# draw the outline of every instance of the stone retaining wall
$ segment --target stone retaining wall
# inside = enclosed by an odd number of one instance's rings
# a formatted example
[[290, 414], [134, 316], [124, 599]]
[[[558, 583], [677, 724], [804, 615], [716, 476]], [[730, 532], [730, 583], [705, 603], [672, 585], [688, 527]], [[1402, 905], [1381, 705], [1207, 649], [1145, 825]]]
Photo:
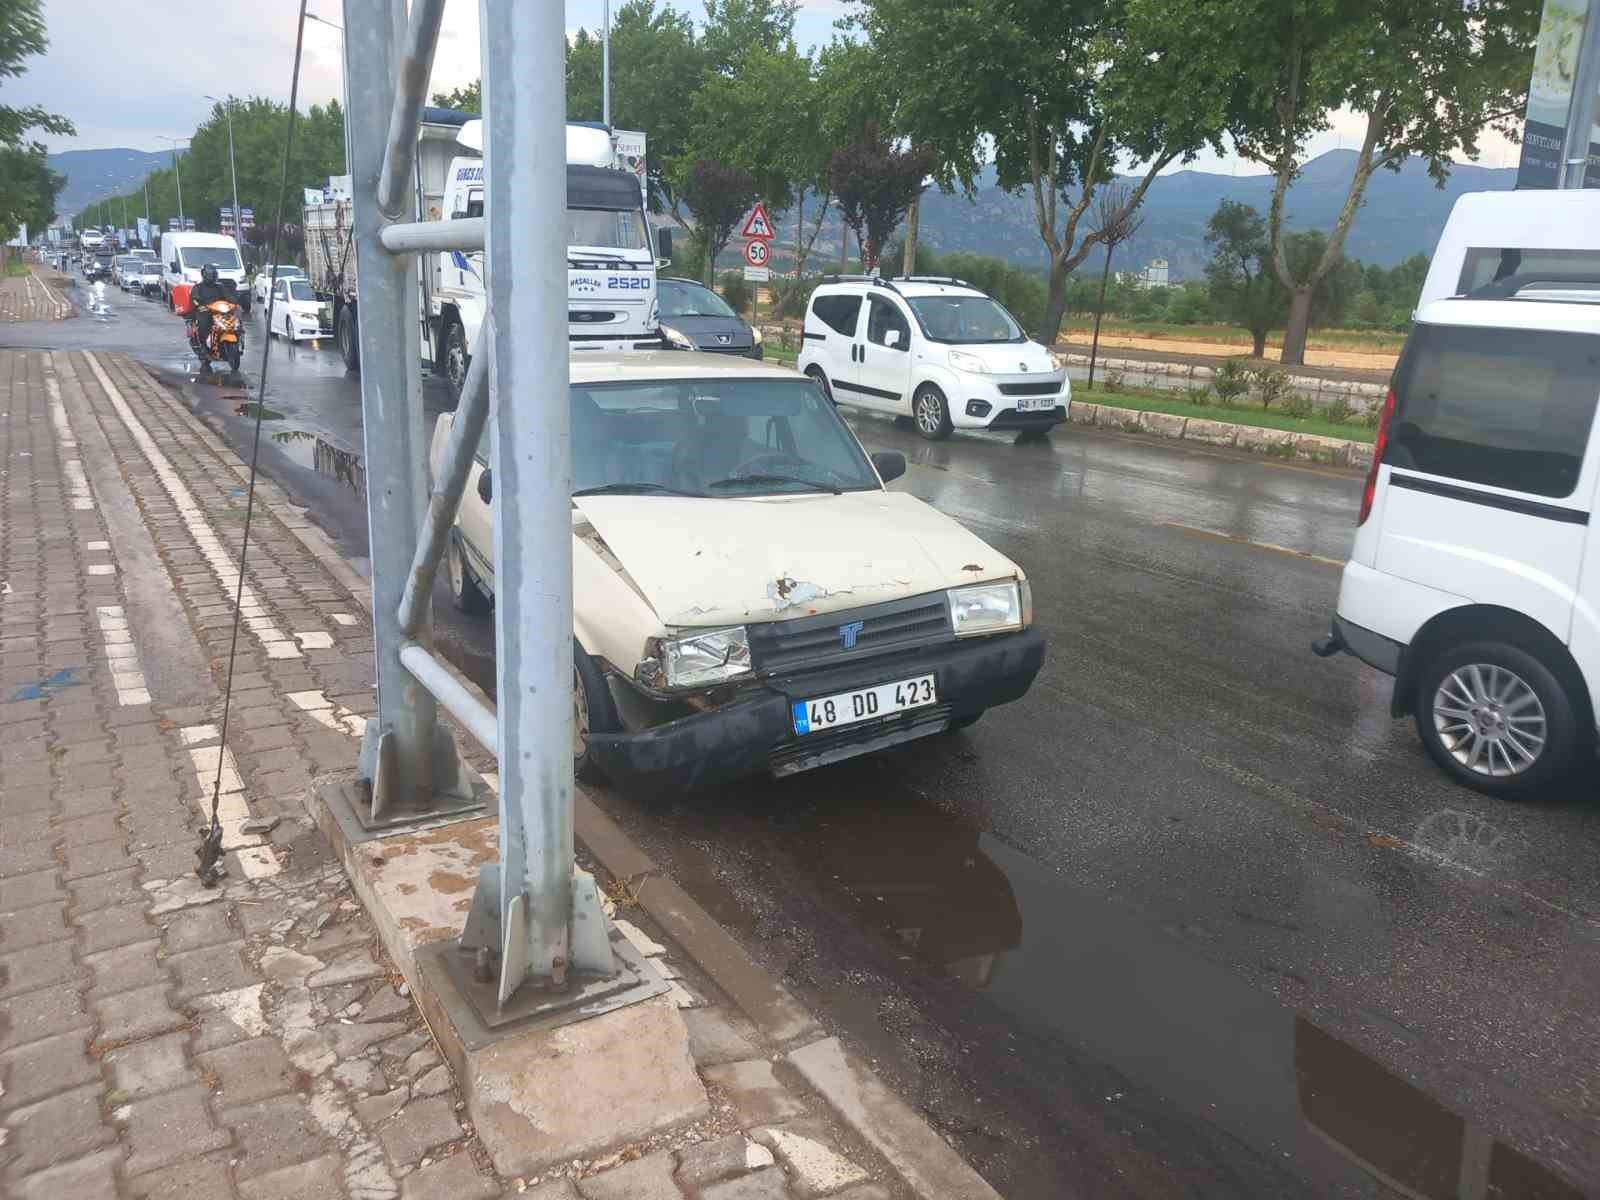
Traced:
[[1154, 412], [1074, 401], [1069, 404], [1069, 422], [1233, 448], [1251, 452], [1366, 470], [1370, 466], [1373, 450], [1372, 443]]
[[[1357, 413], [1370, 413], [1381, 408], [1387, 393], [1387, 384], [1334, 379], [1288, 374], [1289, 386], [1321, 408], [1342, 401]], [[1167, 382], [1159, 386], [1175, 388], [1186, 386], [1210, 386], [1216, 368], [1207, 365], [1120, 358], [1099, 358], [1096, 365], [1097, 375], [1113, 372], [1123, 375], [1129, 380], [1164, 378]], [[1089, 355], [1072, 353], [1064, 356], [1070, 366], [1088, 368]]]

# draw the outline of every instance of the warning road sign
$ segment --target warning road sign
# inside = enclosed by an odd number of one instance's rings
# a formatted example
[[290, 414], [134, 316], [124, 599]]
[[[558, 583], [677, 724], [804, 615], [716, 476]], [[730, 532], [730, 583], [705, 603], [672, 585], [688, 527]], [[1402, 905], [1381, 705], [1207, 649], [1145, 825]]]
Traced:
[[748, 264], [754, 267], [765, 267], [768, 262], [768, 246], [765, 241], [753, 240], [746, 244], [744, 252]]
[[754, 207], [743, 228], [741, 236], [748, 239], [758, 239], [769, 240], [775, 238], [775, 232], [766, 212], [764, 204], [758, 201]]

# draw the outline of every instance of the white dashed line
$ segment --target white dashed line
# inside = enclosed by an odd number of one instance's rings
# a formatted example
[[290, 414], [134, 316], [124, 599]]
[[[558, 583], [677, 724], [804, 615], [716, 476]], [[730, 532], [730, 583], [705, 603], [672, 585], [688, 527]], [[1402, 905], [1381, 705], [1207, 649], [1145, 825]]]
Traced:
[[223, 832], [223, 850], [235, 853], [242, 872], [247, 878], [256, 879], [278, 875], [281, 865], [267, 842], [260, 835], [244, 835], [239, 827], [252, 816], [243, 794], [243, 782], [232, 752], [217, 745], [199, 744], [218, 740], [217, 726], [205, 724], [180, 729], [179, 734], [188, 751], [199, 788], [195, 802], [203, 818], [210, 822], [212, 789], [217, 785], [219, 758], [221, 765], [220, 788], [218, 795], [218, 819]]
[[332, 647], [333, 643], [331, 634], [324, 632], [298, 632], [294, 635], [303, 649], [328, 649]]
[[95, 508], [93, 497], [81, 460], [71, 459], [63, 461], [63, 468], [68, 480], [68, 488], [74, 511], [89, 511]]
[[359, 737], [365, 733], [367, 718], [335, 704], [327, 698], [321, 689], [288, 694], [288, 699], [314, 720], [330, 729]]
[[101, 606], [96, 608], [96, 618], [101, 632], [118, 702], [121, 706], [148, 705], [151, 700], [136, 647], [132, 640], [124, 610], [121, 606]]
[[269, 658], [282, 659], [303, 657], [300, 648], [274, 624], [257, 595], [247, 583], [241, 588], [238, 570], [193, 495], [97, 361], [94, 352], [85, 352], [85, 357], [118, 415], [146, 457], [218, 581], [230, 599], [239, 588], [241, 611], [245, 624], [257, 638]]
[[58, 441], [64, 449], [76, 449], [77, 444], [61, 398], [59, 383], [52, 368], [46, 359], [44, 380], [47, 397], [47, 405], [52, 422], [55, 428]]
[[100, 540], [90, 541], [86, 543], [86, 550], [93, 552], [100, 552], [109, 551], [110, 546], [108, 541]]
[[330, 616], [335, 623], [344, 626], [353, 626], [357, 624], [357, 620], [354, 616], [344, 613], [335, 613]]
[[102, 576], [115, 574], [116, 569], [114, 565], [110, 564], [89, 564], [86, 569], [88, 576]]

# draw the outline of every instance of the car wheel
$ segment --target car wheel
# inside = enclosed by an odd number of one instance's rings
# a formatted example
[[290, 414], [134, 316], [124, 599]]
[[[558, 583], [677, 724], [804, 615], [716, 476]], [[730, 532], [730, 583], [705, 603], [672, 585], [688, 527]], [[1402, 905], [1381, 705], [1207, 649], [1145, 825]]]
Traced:
[[459, 532], [453, 530], [447, 542], [446, 557], [447, 579], [453, 604], [460, 611], [473, 615], [485, 613], [489, 607], [488, 599], [467, 566]]
[[826, 398], [836, 405], [837, 401], [833, 397], [827, 378], [821, 367], [814, 364], [806, 368], [805, 374], [818, 386]]
[[1569, 772], [1592, 741], [1592, 731], [1586, 731], [1565, 685], [1541, 660], [1519, 646], [1498, 642], [1472, 642], [1446, 648], [1419, 672], [1414, 712], [1418, 733], [1431, 756], [1460, 783], [1486, 793], [1508, 799], [1529, 796]]
[[284, 336], [292, 343], [296, 340], [292, 330], [291, 317], [286, 314], [284, 325]]
[[621, 725], [614, 702], [601, 670], [591, 657], [574, 641], [573, 650], [574, 672], [574, 775], [581, 780], [592, 782], [603, 777], [589, 750], [589, 734], [594, 733], [610, 733], [620, 731]]
[[453, 399], [458, 402], [462, 393], [470, 362], [464, 329], [459, 320], [451, 319], [446, 329], [443, 345], [443, 370]]
[[348, 371], [355, 371], [359, 369], [360, 353], [357, 325], [352, 309], [346, 306], [339, 310], [336, 328], [336, 339], [341, 357]]
[[945, 398], [938, 388], [931, 384], [925, 384], [916, 391], [913, 401], [913, 416], [919, 433], [928, 440], [941, 440], [948, 436], [953, 428]]

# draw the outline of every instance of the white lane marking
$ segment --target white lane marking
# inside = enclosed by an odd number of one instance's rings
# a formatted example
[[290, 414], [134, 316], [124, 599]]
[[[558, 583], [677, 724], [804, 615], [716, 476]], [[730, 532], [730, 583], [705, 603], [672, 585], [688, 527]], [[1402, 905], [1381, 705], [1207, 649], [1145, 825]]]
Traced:
[[60, 444], [66, 449], [76, 449], [77, 444], [61, 397], [59, 382], [47, 358], [44, 374], [44, 380], [47, 397], [47, 406]]
[[63, 469], [68, 478], [68, 488], [74, 511], [89, 511], [95, 508], [93, 497], [81, 460], [70, 459], [63, 462]]
[[294, 635], [303, 649], [329, 649], [333, 646], [332, 635], [326, 632], [298, 632]]
[[330, 616], [335, 623], [344, 626], [353, 626], [357, 624], [357, 618], [351, 615], [344, 613], [335, 613]]
[[89, 564], [86, 569], [88, 576], [102, 576], [115, 574], [116, 569], [114, 565], [110, 564]]
[[269, 657], [281, 659], [303, 657], [300, 649], [265, 614], [266, 610], [257, 595], [246, 582], [241, 589], [238, 570], [191, 492], [99, 364], [94, 352], [84, 352], [85, 357], [118, 415], [151, 465], [216, 578], [228, 596], [232, 598], [237, 588], [242, 610], [262, 614], [247, 617], [245, 623], [256, 637]]
[[1158, 525], [1194, 535], [1251, 547], [1302, 559], [1327, 566], [1341, 568], [1346, 564], [1342, 561], [1276, 544], [1255, 541], [1241, 536], [1164, 520]]
[[288, 694], [288, 699], [314, 720], [332, 730], [359, 737], [365, 733], [367, 718], [334, 703], [319, 689]]
[[38, 278], [30, 268], [30, 283], [36, 281], [51, 304], [54, 317], [65, 317], [71, 308], [64, 300], [56, 296], [42, 278]]
[[219, 761], [221, 766], [217, 814], [223, 833], [223, 850], [234, 853], [246, 878], [257, 879], [278, 875], [282, 868], [271, 847], [260, 835], [243, 835], [240, 826], [252, 816], [244, 797], [243, 783], [232, 751], [217, 745], [198, 744], [217, 741], [218, 733], [216, 725], [204, 724], [179, 729], [180, 740], [187, 746], [199, 791], [194, 799], [203, 819], [210, 822], [212, 789], [217, 786]]
[[89, 551], [94, 552], [102, 552], [110, 550], [109, 542], [104, 540], [88, 541], [85, 548]]
[[120, 706], [147, 705], [151, 700], [136, 647], [132, 641], [125, 613], [121, 606], [98, 606], [96, 610], [96, 619], [101, 632], [115, 690]]

